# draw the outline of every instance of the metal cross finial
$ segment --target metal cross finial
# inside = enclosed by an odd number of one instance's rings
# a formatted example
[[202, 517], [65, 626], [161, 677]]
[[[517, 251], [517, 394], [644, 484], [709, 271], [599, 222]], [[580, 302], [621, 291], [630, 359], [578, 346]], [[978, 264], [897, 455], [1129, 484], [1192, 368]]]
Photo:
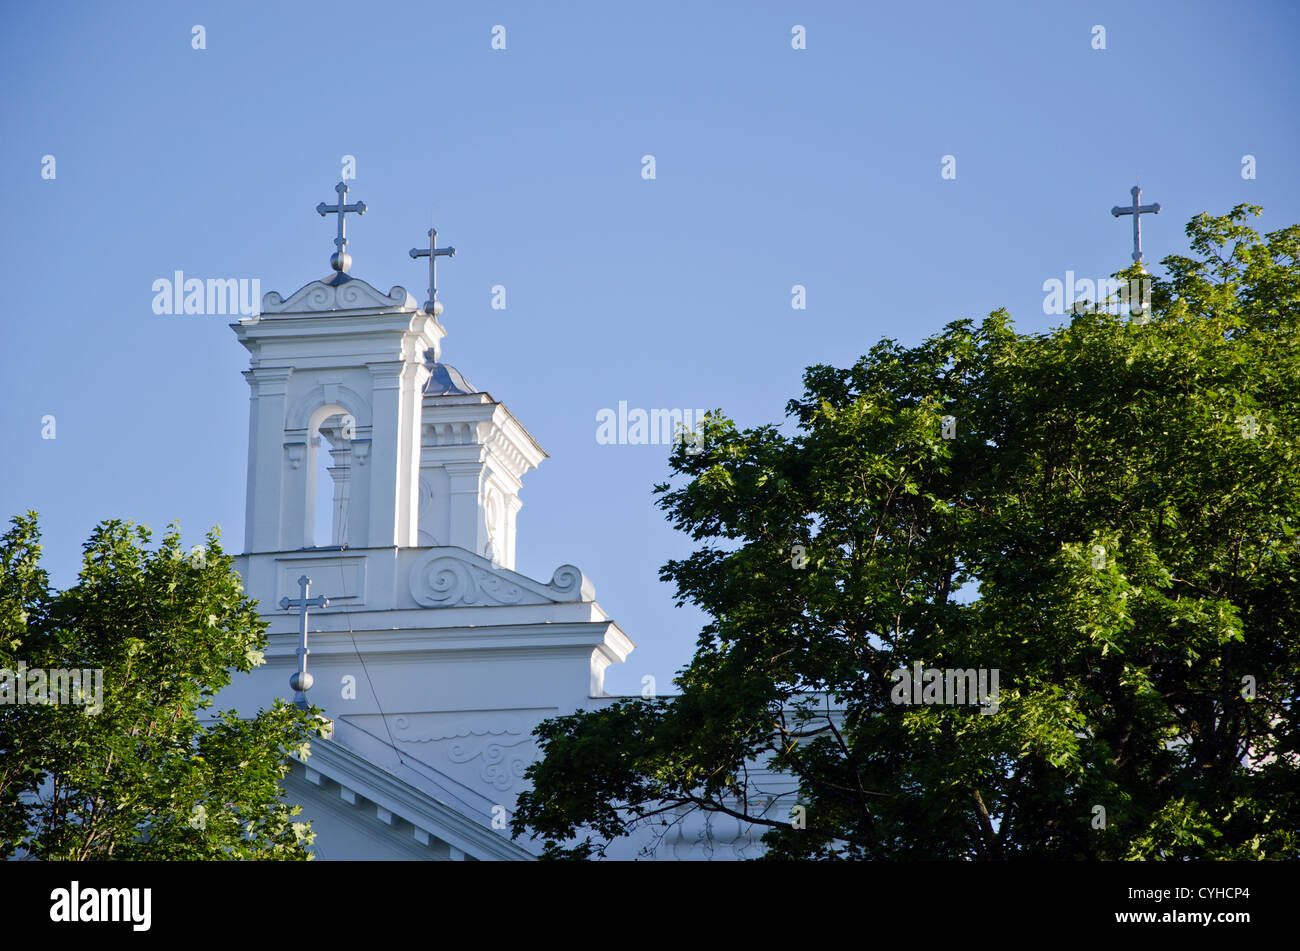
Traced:
[[345, 197], [349, 190], [345, 182], [341, 181], [334, 187], [339, 196], [336, 205], [328, 205], [322, 202], [315, 208], [322, 217], [329, 213], [338, 214], [337, 235], [335, 239], [336, 251], [331, 257], [330, 262], [333, 269], [340, 272], [345, 272], [351, 267], [351, 257], [346, 251], [347, 240], [345, 222], [346, 213], [353, 212], [362, 216], [367, 210], [364, 202], [358, 201], [352, 205], [345, 204]]
[[454, 257], [456, 253], [455, 247], [436, 248], [437, 230], [432, 225], [428, 232], [429, 242], [428, 250], [412, 248], [409, 253], [412, 259], [417, 259], [421, 257], [428, 257], [430, 270], [429, 285], [429, 298], [424, 304], [423, 308], [425, 312], [435, 317], [440, 316], [443, 310], [441, 303], [437, 301], [436, 290], [436, 259], [441, 256]]
[[314, 679], [307, 671], [307, 657], [310, 652], [307, 645], [308, 639], [307, 628], [308, 608], [313, 607], [328, 607], [331, 599], [320, 596], [309, 599], [307, 595], [312, 580], [305, 574], [298, 579], [302, 597], [294, 599], [283, 597], [279, 603], [282, 609], [300, 608], [300, 645], [296, 652], [299, 658], [298, 671], [289, 679], [290, 686], [295, 692], [294, 702], [300, 709], [307, 710], [306, 692], [313, 685]]
[[1141, 189], [1135, 185], [1131, 190], [1132, 202], [1131, 207], [1114, 206], [1111, 211], [1112, 215], [1116, 217], [1127, 214], [1133, 216], [1133, 237], [1134, 247], [1132, 258], [1134, 262], [1141, 264], [1142, 260], [1140, 221], [1141, 214], [1147, 213], [1158, 214], [1162, 207], [1157, 203], [1145, 206], [1140, 204]]

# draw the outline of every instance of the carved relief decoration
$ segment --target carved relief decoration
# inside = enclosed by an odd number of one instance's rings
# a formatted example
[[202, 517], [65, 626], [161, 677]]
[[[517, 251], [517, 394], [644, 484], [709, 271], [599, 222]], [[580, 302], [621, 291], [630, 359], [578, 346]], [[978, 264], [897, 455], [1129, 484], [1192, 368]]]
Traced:
[[344, 310], [388, 310], [415, 311], [418, 306], [413, 296], [401, 286], [396, 286], [386, 295], [362, 280], [356, 278], [334, 286], [317, 280], [296, 291], [285, 301], [278, 292], [270, 291], [264, 295], [261, 310], [263, 315], [290, 313], [311, 313]]
[[595, 599], [594, 588], [577, 567], [568, 564], [557, 568], [550, 584], [544, 584], [507, 569], [493, 567], [490, 561], [459, 548], [441, 548], [429, 553], [412, 566], [409, 582], [410, 593], [417, 604], [427, 607], [532, 604], [552, 602], [590, 601]]
[[433, 765], [470, 768], [477, 779], [497, 792], [509, 792], [523, 778], [525, 769], [536, 758], [537, 750], [526, 727], [480, 730], [444, 723], [431, 722], [428, 716], [396, 716], [393, 721], [395, 739], [401, 743], [419, 744], [430, 748], [432, 754], [420, 757]]

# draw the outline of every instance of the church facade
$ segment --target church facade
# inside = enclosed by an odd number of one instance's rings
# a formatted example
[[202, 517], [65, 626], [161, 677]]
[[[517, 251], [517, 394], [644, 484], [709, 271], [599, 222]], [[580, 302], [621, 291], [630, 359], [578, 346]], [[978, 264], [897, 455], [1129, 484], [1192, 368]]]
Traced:
[[[312, 822], [319, 859], [530, 860], [541, 850], [537, 843], [511, 838], [508, 823], [528, 765], [540, 755], [530, 733], [542, 720], [613, 702], [604, 690], [605, 669], [626, 659], [635, 644], [596, 600], [593, 584], [577, 566], [561, 564], [545, 582], [514, 571], [521, 480], [548, 456], [508, 407], [440, 359], [444, 335], [433, 270], [438, 253], [430, 240], [430, 300], [421, 305], [401, 286], [384, 293], [351, 274], [341, 219], [333, 274], [285, 297], [264, 294], [260, 314], [230, 324], [251, 359], [245, 550], [235, 565], [269, 627], [265, 665], [237, 678], [218, 698], [218, 707], [252, 710], [293, 695], [323, 709], [333, 725], [331, 738], [314, 740], [306, 762], [293, 761], [285, 792]], [[691, 815], [611, 848], [610, 857], [672, 859], [757, 857], [762, 830], [731, 818]], [[316, 537], [317, 507], [328, 503], [333, 516], [329, 537]]]

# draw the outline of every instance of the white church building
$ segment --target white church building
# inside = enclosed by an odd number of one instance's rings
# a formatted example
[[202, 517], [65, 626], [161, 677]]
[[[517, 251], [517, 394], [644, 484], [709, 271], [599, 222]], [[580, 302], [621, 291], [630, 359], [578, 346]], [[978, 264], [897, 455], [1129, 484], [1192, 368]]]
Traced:
[[[339, 217], [332, 277], [310, 282], [287, 297], [266, 293], [259, 314], [230, 325], [251, 358], [245, 549], [235, 565], [269, 627], [265, 665], [236, 679], [217, 699], [217, 709], [252, 711], [296, 694], [289, 684], [302, 659], [312, 680], [304, 696], [333, 722], [331, 739], [314, 739], [306, 763], [294, 761], [284, 789], [315, 830], [314, 852], [319, 859], [464, 860], [533, 859], [541, 844], [511, 837], [508, 825], [527, 765], [540, 756], [531, 732], [542, 720], [611, 703], [602, 686], [607, 666], [624, 662], [636, 645], [595, 599], [595, 587], [577, 566], [561, 565], [547, 581], [516, 573], [516, 526], [522, 479], [548, 455], [507, 407], [442, 360], [441, 304], [436, 299], [436, 259], [455, 251], [436, 248], [436, 230], [430, 232], [430, 265], [430, 298], [422, 306], [401, 286], [384, 293], [350, 274], [343, 224], [346, 188], [339, 186], [339, 205], [318, 207]], [[694, 814], [611, 848], [611, 858], [740, 859], [760, 855], [762, 828], [729, 817]], [[328, 492], [334, 509], [331, 537], [315, 537], [317, 496]], [[329, 598], [306, 612], [307, 655], [300, 652], [302, 610], [291, 599]]]

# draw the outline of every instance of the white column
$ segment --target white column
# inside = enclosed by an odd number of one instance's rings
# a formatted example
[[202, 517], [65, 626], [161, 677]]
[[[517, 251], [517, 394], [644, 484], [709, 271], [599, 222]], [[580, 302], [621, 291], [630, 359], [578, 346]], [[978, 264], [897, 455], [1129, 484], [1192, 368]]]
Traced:
[[311, 436], [305, 429], [283, 430], [282, 438], [283, 476], [280, 536], [279, 550], [296, 550], [313, 545], [311, 536], [314, 525], [314, 514], [311, 509], [315, 476], [315, 456], [309, 441]]
[[419, 516], [419, 473], [421, 462], [422, 409], [422, 389], [430, 374], [422, 361], [406, 363], [401, 374], [400, 391], [399, 442], [398, 503], [396, 514], [398, 547], [418, 546]]
[[505, 494], [506, 503], [505, 550], [502, 554], [502, 560], [505, 567], [511, 570], [515, 570], [516, 548], [516, 531], [517, 515], [523, 504], [516, 494]]
[[450, 462], [445, 465], [450, 484], [448, 503], [449, 507], [449, 530], [448, 545], [460, 547], [479, 555], [483, 555], [483, 547], [486, 541], [484, 518], [480, 502], [482, 463], [477, 461], [463, 462]]
[[372, 408], [373, 422], [369, 460], [369, 532], [364, 544], [369, 547], [392, 547], [401, 544], [398, 519], [399, 513], [402, 418], [402, 382], [405, 360], [367, 364], [372, 376]]
[[370, 480], [369, 503], [369, 547], [416, 546], [418, 537], [421, 415], [421, 387], [429, 374], [421, 362], [400, 360], [367, 364], [372, 376], [372, 409], [374, 422], [368, 463]]
[[286, 461], [285, 440], [286, 403], [288, 382], [294, 370], [290, 367], [266, 367], [247, 370], [244, 375], [250, 386], [250, 413], [246, 499], [245, 552], [265, 552], [283, 550], [282, 502], [284, 497]]
[[352, 454], [350, 446], [346, 445], [338, 449], [330, 448], [331, 457], [334, 464], [328, 469], [334, 485], [333, 504], [333, 528], [331, 544], [340, 545], [348, 544], [345, 521], [350, 495], [351, 458]]

